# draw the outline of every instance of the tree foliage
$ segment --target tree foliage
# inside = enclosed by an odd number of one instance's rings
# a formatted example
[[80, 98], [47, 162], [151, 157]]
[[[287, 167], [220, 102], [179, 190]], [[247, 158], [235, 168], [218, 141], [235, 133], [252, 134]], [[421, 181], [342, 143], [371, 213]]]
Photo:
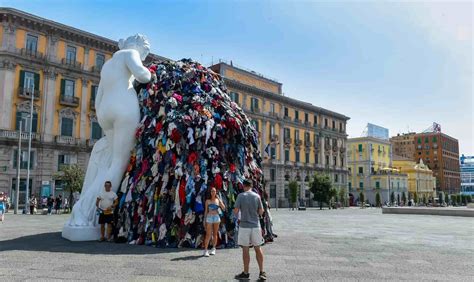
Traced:
[[83, 169], [77, 164], [72, 164], [74, 165], [69, 165], [61, 167], [61, 170], [52, 177], [57, 180], [61, 180], [64, 184], [65, 192], [69, 192], [69, 202], [72, 203], [72, 196], [74, 192], [81, 192], [85, 174]]
[[289, 182], [290, 201], [294, 208], [295, 203], [297, 202], [298, 194], [298, 183], [294, 180], [293, 180]]
[[381, 207], [382, 205], [381, 196], [379, 192], [377, 192], [375, 196], [376, 207]]
[[315, 174], [313, 177], [312, 181], [310, 183], [310, 191], [314, 194], [313, 199], [319, 203], [320, 209], [322, 209], [323, 203], [325, 203], [329, 205], [330, 199], [334, 196], [332, 190], [332, 183], [328, 175], [322, 174]]

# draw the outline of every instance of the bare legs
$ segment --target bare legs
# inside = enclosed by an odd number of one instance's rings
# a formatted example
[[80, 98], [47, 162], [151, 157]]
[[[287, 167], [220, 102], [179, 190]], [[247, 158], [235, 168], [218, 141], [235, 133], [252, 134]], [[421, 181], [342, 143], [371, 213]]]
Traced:
[[208, 248], [211, 237], [212, 228], [212, 224], [208, 223], [206, 223], [206, 232], [204, 244], [204, 250], [207, 250]]
[[[249, 247], [242, 247], [243, 253], [242, 251], [243, 256], [244, 272], [245, 273], [249, 273], [249, 268], [250, 258]], [[263, 251], [261, 247], [254, 247], [256, 255], [256, 257], [260, 272], [263, 272]]]
[[[211, 238], [213, 239], [213, 246], [215, 249], [217, 245], [218, 235], [219, 223], [215, 223], [209, 224], [211, 223], [206, 223], [206, 234], [204, 244], [204, 250], [207, 250], [210, 242]], [[211, 235], [212, 232], [212, 237]]]

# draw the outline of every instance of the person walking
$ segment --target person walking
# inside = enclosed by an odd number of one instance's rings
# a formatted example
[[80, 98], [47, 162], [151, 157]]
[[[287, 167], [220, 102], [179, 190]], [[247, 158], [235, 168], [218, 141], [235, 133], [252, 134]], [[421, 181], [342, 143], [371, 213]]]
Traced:
[[252, 182], [247, 179], [243, 181], [244, 192], [239, 194], [236, 200], [234, 208], [234, 215], [238, 217], [239, 211], [241, 216], [238, 237], [238, 244], [242, 247], [243, 255], [243, 272], [235, 276], [235, 279], [250, 279], [249, 268], [250, 258], [249, 249], [252, 245], [254, 248], [259, 269], [259, 280], [266, 280], [266, 274], [263, 269], [263, 251], [261, 247], [264, 243], [262, 235], [262, 231], [259, 218], [263, 215], [264, 211], [261, 199], [259, 195], [252, 191]]
[[51, 215], [54, 204], [54, 199], [52, 195], [51, 194], [47, 201], [48, 215]]
[[[114, 220], [113, 222], [113, 212], [115, 207], [117, 203], [118, 198], [115, 192], [111, 191], [112, 185], [111, 181], [106, 181], [104, 184], [104, 189], [99, 196], [96, 201], [96, 205], [100, 213], [99, 218], [101, 236], [98, 242], [102, 242], [106, 240], [110, 242], [112, 241], [112, 237], [111, 237]], [[105, 226], [107, 223], [107, 237], [105, 237]]]
[[62, 196], [60, 195], [56, 198], [55, 205], [56, 214], [61, 214], [62, 202]]
[[4, 199], [5, 198], [0, 198], [0, 220], [3, 224], [4, 219], [4, 215], [6, 211], [6, 203]]
[[[216, 250], [218, 234], [219, 227], [221, 220], [219, 214], [219, 207], [221, 210], [225, 210], [225, 206], [224, 204], [217, 195], [217, 191], [215, 187], [211, 187], [209, 199], [206, 200], [205, 205], [205, 209], [204, 213], [206, 233], [205, 235], [204, 248], [203, 256], [208, 257], [216, 254]], [[208, 249], [209, 243], [211, 239], [211, 233], [213, 240], [213, 247], [209, 253]]]
[[37, 203], [36, 197], [34, 195], [30, 201], [30, 214], [32, 215], [36, 213], [35, 211]]

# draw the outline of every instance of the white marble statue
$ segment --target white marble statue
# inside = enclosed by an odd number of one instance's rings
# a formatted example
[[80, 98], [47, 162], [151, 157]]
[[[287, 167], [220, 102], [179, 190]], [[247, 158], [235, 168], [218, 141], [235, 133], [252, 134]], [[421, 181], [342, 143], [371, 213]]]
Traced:
[[150, 52], [150, 46], [145, 36], [138, 34], [119, 41], [119, 50], [102, 66], [101, 77], [95, 102], [96, 112], [98, 121], [106, 136], [97, 141], [93, 148], [85, 177], [80, 199], [74, 206], [71, 216], [63, 228], [62, 236], [72, 241], [82, 241], [95, 240], [99, 238], [99, 229], [96, 216], [96, 199], [104, 187], [104, 182], [108, 180], [112, 182], [112, 190], [117, 192], [123, 175], [129, 162], [130, 154], [135, 142], [135, 133], [140, 117], [138, 97], [132, 85], [133, 78], [143, 83], [150, 82], [151, 74], [148, 69], [143, 66], [142, 62]]

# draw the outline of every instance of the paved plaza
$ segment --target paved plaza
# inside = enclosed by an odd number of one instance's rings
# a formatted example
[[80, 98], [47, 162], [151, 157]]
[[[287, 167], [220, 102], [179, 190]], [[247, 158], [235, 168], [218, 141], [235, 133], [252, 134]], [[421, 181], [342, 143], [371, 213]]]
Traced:
[[[324, 210], [290, 211], [283, 209], [274, 212], [275, 232], [280, 236], [273, 244], [265, 246], [265, 265], [269, 281], [277, 281], [408, 280], [431, 280], [472, 281], [474, 276], [474, 224], [473, 218], [434, 216], [381, 214], [381, 209], [363, 209], [352, 208], [339, 210]], [[13, 215], [9, 212], [4, 223], [0, 225], [0, 281], [21, 280], [107, 280], [147, 280], [216, 281], [231, 280], [235, 274], [241, 271], [241, 253], [239, 249], [218, 250], [216, 257], [202, 258], [200, 250], [177, 249], [165, 250], [149, 247], [120, 244], [89, 242], [70, 242], [61, 238], [60, 230], [68, 215], [55, 216], [33, 215]], [[251, 279], [256, 280], [258, 271], [253, 255], [251, 261]]]

